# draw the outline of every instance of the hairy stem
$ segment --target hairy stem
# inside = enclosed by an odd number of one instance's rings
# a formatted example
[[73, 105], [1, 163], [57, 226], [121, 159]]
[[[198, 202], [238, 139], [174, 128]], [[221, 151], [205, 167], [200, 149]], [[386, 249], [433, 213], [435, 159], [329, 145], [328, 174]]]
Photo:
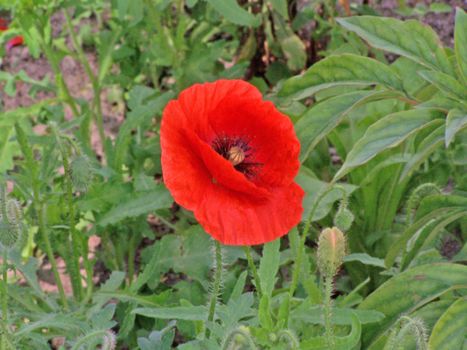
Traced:
[[4, 249], [3, 266], [2, 265], [3, 272], [3, 276], [1, 292], [1, 298], [2, 318], [3, 328], [7, 330], [8, 320], [8, 273], [7, 275], [8, 269], [8, 251], [5, 247]]
[[325, 276], [325, 284], [324, 307], [325, 335], [328, 347], [331, 350], [335, 348], [334, 334], [331, 320], [332, 314], [332, 302], [333, 280], [333, 276]]
[[251, 255], [251, 250], [250, 246], [245, 246], [244, 248], [249, 268], [250, 269], [253, 276], [254, 282], [255, 280], [255, 285], [258, 295], [259, 299], [261, 299], [262, 295], [261, 283], [259, 275], [255, 264]]
[[[215, 244], [215, 258], [214, 273], [214, 277], [213, 286], [209, 306], [208, 322], [213, 322], [214, 320], [216, 307], [220, 290], [222, 279], [222, 248], [219, 242], [216, 239]], [[209, 332], [206, 332], [206, 336], [209, 337]]]
[[36, 214], [40, 233], [41, 233], [46, 249], [46, 253], [51, 265], [55, 281], [59, 292], [60, 298], [65, 309], [68, 309], [68, 304], [61, 279], [58, 270], [57, 265], [50, 241], [47, 229], [44, 220], [44, 211], [43, 204], [40, 197], [40, 180], [36, 161], [34, 160], [32, 149], [29, 144], [26, 136], [22, 128], [16, 123], [15, 128], [17, 139], [26, 162], [26, 167], [29, 169], [31, 177], [31, 184], [33, 191], [33, 207]]

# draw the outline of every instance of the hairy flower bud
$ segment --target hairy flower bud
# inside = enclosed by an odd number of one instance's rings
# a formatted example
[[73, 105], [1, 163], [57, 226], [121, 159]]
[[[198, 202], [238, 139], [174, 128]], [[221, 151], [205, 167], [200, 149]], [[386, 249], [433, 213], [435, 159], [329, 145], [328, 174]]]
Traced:
[[19, 241], [20, 242], [23, 235], [22, 212], [20, 204], [15, 200], [11, 199], [7, 199], [5, 190], [2, 186], [0, 189], [0, 244], [5, 248], [9, 249], [16, 245]]
[[92, 181], [94, 173], [94, 170], [88, 157], [84, 155], [82, 155], [75, 158], [71, 163], [71, 176], [74, 187], [76, 191], [82, 192], [86, 192], [88, 188]]
[[341, 230], [345, 232], [345, 231], [349, 230], [354, 220], [354, 216], [352, 212], [346, 207], [340, 207], [337, 212], [334, 218], [334, 225]]
[[331, 228], [327, 228], [322, 231], [319, 238], [317, 254], [318, 256], [318, 266], [321, 273], [327, 278], [332, 278], [337, 272], [339, 268], [343, 263], [343, 259], [346, 254], [346, 240], [344, 234], [336, 227]]

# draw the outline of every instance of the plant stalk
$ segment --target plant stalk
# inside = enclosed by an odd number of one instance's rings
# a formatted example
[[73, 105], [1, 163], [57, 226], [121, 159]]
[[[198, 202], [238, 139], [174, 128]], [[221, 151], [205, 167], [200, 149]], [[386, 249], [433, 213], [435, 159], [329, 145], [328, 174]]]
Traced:
[[[222, 279], [222, 248], [220, 243], [216, 239], [215, 243], [215, 255], [214, 278], [212, 292], [210, 300], [209, 307], [208, 322], [210, 323], [214, 321], [216, 307], [220, 290]], [[209, 333], [210, 332], [206, 331], [206, 337], [209, 337]]]
[[244, 249], [246, 256], [249, 268], [250, 269], [253, 276], [255, 282], [255, 286], [258, 294], [260, 300], [263, 294], [262, 291], [260, 278], [255, 264], [252, 257], [251, 253], [251, 249], [250, 246], [245, 246]]

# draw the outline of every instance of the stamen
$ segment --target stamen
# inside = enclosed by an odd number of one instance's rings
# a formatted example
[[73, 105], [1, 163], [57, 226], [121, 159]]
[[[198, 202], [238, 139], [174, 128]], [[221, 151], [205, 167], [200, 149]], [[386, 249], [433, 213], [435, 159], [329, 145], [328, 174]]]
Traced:
[[254, 161], [254, 151], [250, 146], [248, 140], [242, 137], [222, 135], [214, 139], [212, 143], [213, 149], [232, 164], [236, 170], [244, 174], [247, 178], [251, 179], [255, 177], [263, 164]]

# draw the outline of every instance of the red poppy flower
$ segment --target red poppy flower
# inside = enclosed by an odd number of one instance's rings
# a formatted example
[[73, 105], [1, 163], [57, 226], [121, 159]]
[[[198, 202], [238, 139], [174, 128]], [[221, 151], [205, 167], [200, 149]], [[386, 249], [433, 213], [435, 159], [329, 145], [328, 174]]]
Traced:
[[299, 168], [299, 143], [289, 118], [279, 112], [271, 102], [264, 101], [259, 91], [249, 83], [238, 80], [220, 80], [213, 83], [197, 84], [183, 91], [177, 100], [170, 101], [164, 111], [161, 128], [162, 165], [165, 184], [180, 205], [194, 212], [195, 217], [209, 234], [224, 244], [235, 245], [250, 245], [266, 243], [284, 235], [300, 221], [303, 210], [302, 203], [304, 192], [294, 181]]

